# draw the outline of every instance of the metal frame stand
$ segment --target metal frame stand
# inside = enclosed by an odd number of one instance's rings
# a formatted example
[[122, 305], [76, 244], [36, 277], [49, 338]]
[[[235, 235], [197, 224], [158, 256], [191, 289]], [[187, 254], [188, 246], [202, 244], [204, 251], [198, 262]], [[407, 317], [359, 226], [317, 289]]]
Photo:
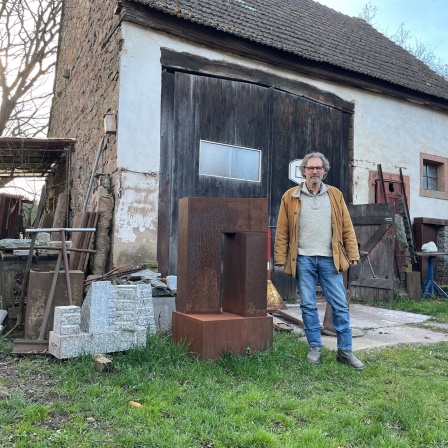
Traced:
[[434, 290], [438, 291], [440, 295], [448, 299], [448, 295], [434, 280], [434, 271], [433, 262], [436, 256], [428, 256], [428, 278], [426, 283], [422, 286], [423, 293], [422, 300], [426, 299], [425, 298], [428, 292], [432, 299], [434, 296]]

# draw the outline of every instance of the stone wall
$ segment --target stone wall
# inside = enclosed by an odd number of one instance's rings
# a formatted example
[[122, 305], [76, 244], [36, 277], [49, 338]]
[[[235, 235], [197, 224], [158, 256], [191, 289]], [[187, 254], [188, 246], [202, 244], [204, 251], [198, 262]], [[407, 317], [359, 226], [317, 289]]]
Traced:
[[[109, 111], [116, 112], [118, 108], [119, 63], [122, 42], [120, 27], [111, 33], [118, 19], [114, 14], [116, 0], [67, 0], [64, 5], [55, 83], [55, 93], [52, 109], [49, 136], [54, 137], [76, 138], [77, 142], [69, 163], [70, 218], [83, 207], [99, 143], [104, 134], [103, 117]], [[111, 174], [113, 188], [117, 169], [116, 164], [116, 139], [114, 134], [110, 134], [105, 137], [104, 145], [96, 173]], [[95, 211], [94, 197], [99, 183], [97, 179], [94, 183], [86, 211]], [[59, 174], [58, 179], [64, 179], [65, 165]]]
[[[441, 285], [448, 285], [448, 256], [441, 257], [437, 257], [437, 282]], [[436, 244], [439, 252], [448, 252], [448, 226], [437, 226], [437, 240]]]

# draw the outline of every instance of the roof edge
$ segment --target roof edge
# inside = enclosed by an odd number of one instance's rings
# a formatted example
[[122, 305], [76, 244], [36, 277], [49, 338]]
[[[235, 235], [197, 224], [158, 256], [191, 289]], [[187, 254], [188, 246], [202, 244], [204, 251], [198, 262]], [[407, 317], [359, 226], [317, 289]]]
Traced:
[[254, 59], [264, 63], [279, 65], [298, 73], [357, 88], [375, 93], [382, 93], [392, 97], [448, 113], [448, 100], [441, 97], [421, 92], [401, 85], [346, 69], [327, 62], [320, 62], [263, 44], [238, 37], [232, 34], [204, 25], [192, 22], [138, 3], [130, 2], [125, 0], [120, 2], [116, 12], [119, 17], [119, 22], [128, 22], [176, 36], [185, 39], [185, 32], [187, 27], [189, 40], [204, 45], [212, 46], [218, 50], [225, 51]]

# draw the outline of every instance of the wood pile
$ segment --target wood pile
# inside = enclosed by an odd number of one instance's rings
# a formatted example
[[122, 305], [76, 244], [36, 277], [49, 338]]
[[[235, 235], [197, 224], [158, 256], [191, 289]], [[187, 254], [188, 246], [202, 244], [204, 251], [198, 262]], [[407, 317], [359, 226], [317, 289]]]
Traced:
[[[96, 228], [99, 213], [82, 211], [75, 214], [72, 228]], [[72, 247], [79, 249], [92, 249], [95, 235], [94, 232], [72, 232]], [[86, 271], [89, 258], [89, 253], [83, 252], [71, 252], [69, 265], [71, 270], [80, 270], [84, 272]]]

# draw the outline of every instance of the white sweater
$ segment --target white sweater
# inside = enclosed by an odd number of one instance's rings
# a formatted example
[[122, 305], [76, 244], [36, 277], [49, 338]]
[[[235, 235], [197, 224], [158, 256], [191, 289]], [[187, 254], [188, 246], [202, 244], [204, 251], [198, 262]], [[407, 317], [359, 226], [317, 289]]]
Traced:
[[302, 188], [300, 198], [302, 202], [300, 213], [300, 221], [298, 243], [298, 254], [308, 256], [320, 256], [331, 257], [333, 256], [331, 244], [332, 235], [331, 222], [331, 206], [327, 188], [323, 183], [320, 192], [315, 196], [310, 193], [305, 184]]

